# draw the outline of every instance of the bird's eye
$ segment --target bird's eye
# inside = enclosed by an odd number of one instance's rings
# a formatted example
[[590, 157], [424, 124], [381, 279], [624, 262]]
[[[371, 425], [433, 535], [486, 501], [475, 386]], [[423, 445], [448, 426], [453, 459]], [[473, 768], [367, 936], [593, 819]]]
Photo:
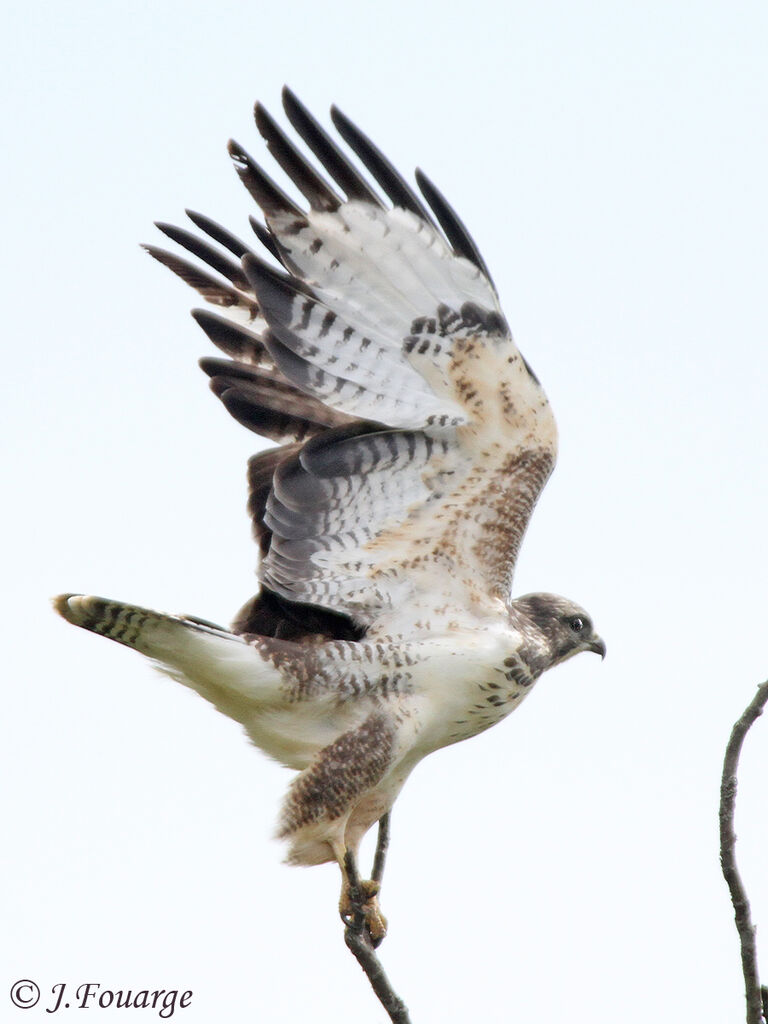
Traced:
[[580, 632], [584, 629], [585, 625], [584, 620], [580, 617], [576, 616], [571, 619], [569, 624], [572, 631], [576, 632]]

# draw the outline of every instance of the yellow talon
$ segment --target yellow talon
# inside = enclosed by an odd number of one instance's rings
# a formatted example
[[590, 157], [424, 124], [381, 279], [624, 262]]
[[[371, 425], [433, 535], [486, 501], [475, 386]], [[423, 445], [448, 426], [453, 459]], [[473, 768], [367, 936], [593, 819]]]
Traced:
[[357, 913], [362, 916], [374, 947], [378, 946], [383, 940], [387, 932], [387, 920], [382, 913], [378, 901], [378, 895], [380, 891], [380, 882], [373, 880], [360, 880], [359, 885], [360, 902], [352, 899], [352, 888], [346, 881], [343, 887], [339, 903], [339, 912], [346, 926], [351, 926]]

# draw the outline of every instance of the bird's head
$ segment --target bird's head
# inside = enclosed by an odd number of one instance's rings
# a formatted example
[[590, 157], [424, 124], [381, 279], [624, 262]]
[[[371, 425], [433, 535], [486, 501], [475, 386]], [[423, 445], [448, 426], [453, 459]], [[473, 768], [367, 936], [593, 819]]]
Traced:
[[510, 607], [512, 619], [525, 634], [534, 631], [543, 637], [549, 656], [549, 667], [558, 664], [583, 651], [591, 651], [605, 657], [606, 647], [604, 642], [594, 629], [590, 616], [576, 603], [560, 596], [546, 593], [533, 593], [513, 600]]

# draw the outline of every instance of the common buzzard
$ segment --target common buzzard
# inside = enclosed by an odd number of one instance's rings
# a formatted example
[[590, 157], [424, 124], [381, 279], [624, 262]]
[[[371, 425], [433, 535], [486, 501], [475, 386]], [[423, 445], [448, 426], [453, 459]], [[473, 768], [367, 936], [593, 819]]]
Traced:
[[[245, 243], [205, 216], [188, 212], [202, 236], [164, 223], [157, 226], [196, 261], [148, 245], [148, 252], [198, 291], [216, 311], [195, 309], [193, 316], [225, 357], [201, 360], [213, 390], [236, 421], [279, 444], [249, 460], [249, 510], [260, 551], [259, 590], [227, 630], [201, 619], [168, 615], [96, 597], [70, 594], [56, 598], [56, 609], [70, 622], [135, 649], [242, 725], [258, 748], [298, 773], [289, 787], [277, 828], [293, 864], [339, 861], [343, 874], [366, 831], [389, 810], [412, 769], [426, 754], [490, 728], [520, 704], [543, 671], [581, 651], [606, 652], [586, 612], [570, 600], [543, 592], [510, 599], [516, 556], [531, 513], [556, 459], [556, 428], [548, 401], [532, 370], [515, 346], [488, 270], [467, 230], [439, 191], [421, 171], [415, 172], [421, 199], [370, 140], [336, 107], [330, 115], [341, 138], [371, 175], [370, 181], [287, 88], [282, 96], [287, 119], [329, 177], [324, 177], [258, 103], [254, 118], [270, 152], [306, 199], [305, 207], [286, 194], [238, 144], [228, 145], [237, 173], [264, 215], [250, 220], [256, 241]], [[383, 925], [373, 898], [367, 905], [372, 934], [381, 937]]]

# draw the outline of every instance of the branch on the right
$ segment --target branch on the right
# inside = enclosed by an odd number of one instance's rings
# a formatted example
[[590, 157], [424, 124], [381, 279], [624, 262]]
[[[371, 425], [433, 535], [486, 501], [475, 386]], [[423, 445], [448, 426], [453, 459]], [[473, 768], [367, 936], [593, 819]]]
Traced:
[[722, 870], [729, 890], [735, 913], [735, 920], [741, 946], [741, 958], [746, 991], [746, 1024], [765, 1024], [768, 1020], [768, 988], [760, 986], [755, 937], [755, 927], [752, 921], [750, 903], [736, 864], [734, 818], [737, 784], [738, 763], [743, 743], [749, 729], [761, 714], [768, 701], [768, 680], [759, 686], [754, 697], [734, 726], [725, 753], [721, 786], [720, 811], [720, 855]]

